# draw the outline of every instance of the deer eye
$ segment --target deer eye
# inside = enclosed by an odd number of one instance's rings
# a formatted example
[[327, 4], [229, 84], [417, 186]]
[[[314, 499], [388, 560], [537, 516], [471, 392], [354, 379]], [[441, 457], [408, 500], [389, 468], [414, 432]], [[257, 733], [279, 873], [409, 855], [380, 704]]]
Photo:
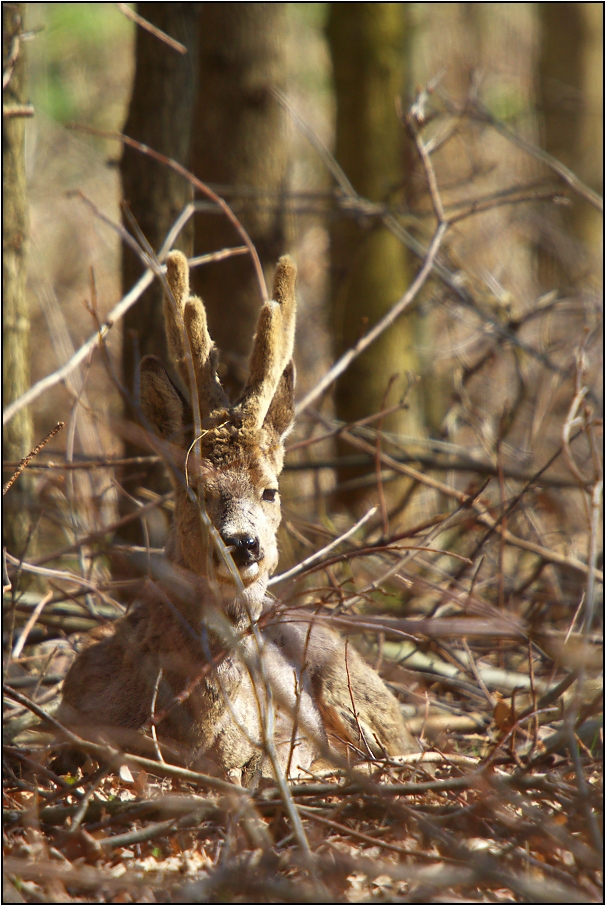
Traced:
[[270, 502], [275, 502], [278, 494], [278, 490], [274, 488], [266, 488], [262, 494], [262, 500]]

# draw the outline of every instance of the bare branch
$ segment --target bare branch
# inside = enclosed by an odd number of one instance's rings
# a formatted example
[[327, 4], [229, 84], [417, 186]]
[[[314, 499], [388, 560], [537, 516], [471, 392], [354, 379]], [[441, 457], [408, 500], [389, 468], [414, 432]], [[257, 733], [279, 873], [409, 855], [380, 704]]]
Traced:
[[319, 398], [349, 366], [353, 360], [369, 347], [374, 340], [390, 327], [416, 297], [429, 276], [443, 239], [447, 229], [447, 224], [441, 223], [436, 231], [426, 255], [424, 263], [409, 288], [399, 301], [375, 324], [373, 328], [342, 356], [316, 386], [297, 406], [296, 413], [300, 414]]
[[168, 35], [163, 31], [138, 14], [133, 10], [126, 3], [118, 2], [117, 6], [125, 16], [153, 35], [168, 46], [182, 54], [187, 53], [187, 49], [184, 45]]
[[3, 106], [3, 118], [26, 117], [26, 118], [33, 117], [35, 113], [33, 105], [29, 104], [8, 104]]
[[329, 544], [312, 555], [291, 569], [279, 575], [272, 577], [267, 584], [270, 586], [295, 577], [306, 571], [310, 567], [322, 559], [328, 552], [332, 550], [341, 543], [347, 540], [359, 529], [373, 517], [378, 507], [373, 507], [347, 531], [335, 539]]
[[3, 487], [2, 494], [5, 495], [12, 486], [29, 463], [44, 447], [65, 425], [61, 420], [47, 435], [19, 464], [16, 470], [7, 483]]
[[[7, 424], [22, 408], [30, 404], [45, 392], [64, 380], [78, 367], [84, 362], [89, 354], [103, 342], [109, 331], [126, 313], [152, 283], [155, 275], [153, 270], [147, 269], [134, 286], [110, 312], [101, 326], [60, 369], [37, 382], [24, 394], [8, 406], [3, 413], [3, 424]], [[244, 253], [242, 247], [235, 247], [204, 255], [193, 259], [194, 265], [198, 265], [219, 260]], [[163, 265], [162, 272], [166, 269]]]
[[239, 233], [250, 254], [257, 279], [262, 303], [266, 301], [268, 297], [267, 288], [262, 268], [258, 254], [248, 234], [227, 203], [204, 183], [198, 179], [182, 165], [142, 143], [120, 133], [101, 130], [72, 123], [72, 128], [104, 138], [117, 140], [162, 163], [181, 175], [192, 185], [213, 201], [221, 210]]
[[598, 210], [603, 212], [604, 208], [603, 198], [575, 175], [572, 171], [546, 151], [529, 142], [504, 123], [492, 115], [476, 98], [471, 108], [471, 114], [479, 121], [488, 123], [503, 136], [533, 157], [543, 163], [559, 176], [576, 192]]

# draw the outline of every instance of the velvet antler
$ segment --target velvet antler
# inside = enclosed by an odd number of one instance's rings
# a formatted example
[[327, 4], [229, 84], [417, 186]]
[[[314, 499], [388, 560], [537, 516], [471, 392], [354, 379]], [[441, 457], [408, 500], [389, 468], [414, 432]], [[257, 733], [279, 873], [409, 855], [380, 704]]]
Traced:
[[241, 399], [237, 407], [243, 415], [243, 423], [260, 429], [265, 419], [283, 374], [291, 361], [293, 352], [296, 310], [295, 286], [296, 278], [296, 268], [290, 256], [285, 255], [279, 259], [274, 281], [273, 299], [264, 304], [260, 314], [250, 364], [250, 374]]
[[[292, 422], [294, 403], [294, 368], [292, 362], [296, 309], [295, 286], [297, 269], [289, 255], [279, 259], [274, 282], [273, 299], [265, 303], [260, 314], [251, 357], [249, 377], [239, 402], [232, 407], [217, 375], [217, 351], [208, 332], [205, 308], [200, 299], [190, 295], [188, 262], [180, 251], [171, 251], [167, 258], [167, 280], [169, 292], [165, 295], [164, 308], [168, 343], [172, 359], [186, 386], [191, 390], [194, 377], [202, 420], [221, 410], [229, 410], [238, 415], [243, 427], [259, 430], [267, 419], [282, 437]], [[157, 375], [161, 362], [142, 362], [142, 403], [149, 408], [154, 423], [160, 418], [155, 410], [163, 402], [156, 385], [160, 382], [167, 385], [168, 377], [160, 379]], [[161, 405], [164, 434], [168, 429], [163, 422], [175, 423], [175, 430], [181, 430], [171, 412]]]
[[[173, 250], [167, 257], [167, 281], [173, 298], [164, 298], [164, 310], [169, 349], [174, 362], [186, 386], [190, 387], [192, 366], [196, 383], [201, 416], [205, 417], [216, 410], [228, 407], [229, 402], [217, 376], [217, 352], [208, 331], [204, 305], [198, 297], [189, 295], [189, 267], [186, 257], [179, 251]], [[191, 365], [188, 360], [191, 354]]]

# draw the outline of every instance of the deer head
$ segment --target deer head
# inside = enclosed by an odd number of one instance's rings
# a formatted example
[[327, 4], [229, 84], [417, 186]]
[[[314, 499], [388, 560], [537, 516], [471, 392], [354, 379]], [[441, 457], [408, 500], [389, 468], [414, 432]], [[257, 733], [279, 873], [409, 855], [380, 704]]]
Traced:
[[[141, 362], [141, 410], [161, 441], [170, 464], [176, 493], [174, 525], [166, 552], [168, 559], [222, 586], [223, 597], [240, 593], [254, 617], [259, 613], [268, 578], [278, 563], [276, 535], [281, 516], [278, 483], [284, 456], [283, 441], [294, 418], [294, 368], [292, 360], [296, 308], [295, 291], [296, 267], [287, 255], [280, 259], [275, 276], [273, 298], [262, 307], [253, 346], [249, 377], [240, 399], [231, 405], [217, 374], [217, 351], [209, 335], [204, 304], [189, 292], [189, 266], [183, 253], [173, 250], [167, 257], [167, 289], [164, 305], [166, 330], [171, 356], [190, 397], [186, 400], [159, 359], [150, 355]], [[225, 555], [225, 548], [231, 554], [232, 564]]]

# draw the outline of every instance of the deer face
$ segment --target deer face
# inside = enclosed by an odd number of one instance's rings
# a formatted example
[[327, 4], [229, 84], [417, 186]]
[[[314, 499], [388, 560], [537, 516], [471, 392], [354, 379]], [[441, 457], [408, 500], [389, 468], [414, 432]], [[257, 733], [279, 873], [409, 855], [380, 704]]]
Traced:
[[[233, 567], [237, 569], [240, 582], [258, 602], [278, 561], [276, 534], [280, 519], [278, 479], [283, 463], [283, 440], [292, 423], [294, 410], [294, 370], [291, 358], [294, 334], [294, 290], [295, 270], [290, 259], [280, 259], [274, 289], [275, 299], [262, 309], [252, 355], [250, 376], [239, 403], [230, 405], [216, 375], [216, 355], [207, 332], [205, 315], [201, 300], [189, 297], [187, 262], [180, 252], [172, 252], [167, 259], [167, 277], [175, 307], [165, 306], [169, 344], [177, 367], [190, 389], [193, 377], [199, 416], [195, 428], [192, 408], [175, 387], [162, 363], [154, 357], [144, 358], [141, 368], [141, 403], [143, 412], [165, 445], [171, 465], [176, 492], [174, 535], [168, 555], [192, 571], [217, 581], [222, 586], [236, 586]], [[208, 520], [216, 533], [208, 531]], [[179, 331], [179, 314], [183, 322]]]
[[[277, 565], [278, 557], [276, 534], [281, 517], [278, 487], [278, 470], [272, 457], [256, 445], [252, 450], [243, 444], [235, 444], [236, 460], [230, 464], [214, 464], [210, 458], [204, 462], [199, 476], [191, 478], [190, 484], [196, 498], [205, 511], [230, 555], [244, 585], [249, 585], [260, 580], [265, 584]], [[215, 576], [221, 582], [233, 582], [233, 575], [219, 545], [213, 544], [212, 563]], [[180, 544], [190, 569], [200, 570], [200, 565], [193, 561], [197, 553], [180, 530]], [[182, 518], [183, 526], [192, 520]], [[190, 499], [189, 510], [194, 507]]]
[[244, 586], [256, 585], [264, 591], [269, 576], [275, 570], [278, 560], [276, 533], [281, 518], [278, 478], [282, 463], [281, 441], [272, 430], [265, 428], [248, 437], [241, 437], [242, 431], [229, 422], [207, 433], [202, 450], [203, 458], [198, 469], [187, 469], [187, 484], [183, 483], [177, 492], [177, 510], [175, 522], [181, 556], [186, 567], [194, 572], [212, 577], [222, 584], [234, 584], [233, 568], [225, 556], [221, 545], [207, 537], [202, 512], [207, 516], [229, 554]]

